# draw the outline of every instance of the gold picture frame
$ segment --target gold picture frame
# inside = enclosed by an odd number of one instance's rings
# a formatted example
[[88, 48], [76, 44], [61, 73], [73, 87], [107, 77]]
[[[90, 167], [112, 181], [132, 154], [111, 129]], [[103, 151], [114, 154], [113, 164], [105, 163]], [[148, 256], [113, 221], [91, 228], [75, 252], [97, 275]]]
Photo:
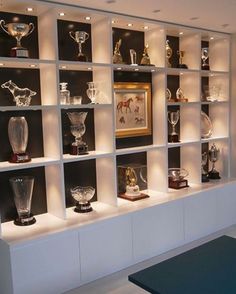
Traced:
[[151, 105], [151, 83], [139, 83], [123, 82], [119, 82], [114, 84], [115, 111], [116, 113], [116, 137], [119, 138], [141, 136], [152, 135]]

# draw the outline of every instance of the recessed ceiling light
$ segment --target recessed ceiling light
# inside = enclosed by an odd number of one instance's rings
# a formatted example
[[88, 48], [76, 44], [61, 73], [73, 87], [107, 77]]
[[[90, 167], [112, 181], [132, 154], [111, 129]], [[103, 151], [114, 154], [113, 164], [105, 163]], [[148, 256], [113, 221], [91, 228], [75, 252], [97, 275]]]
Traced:
[[121, 67], [118, 67], [117, 70], [121, 70]]
[[144, 30], [148, 30], [149, 28], [149, 26], [144, 26], [143, 28]]
[[66, 69], [67, 68], [64, 64], [63, 66], [62, 64], [61, 69]]
[[181, 72], [180, 75], [183, 75], [183, 72]]
[[132, 23], [128, 23], [127, 25], [128, 27], [132, 27], [134, 25]]
[[179, 35], [183, 35], [184, 34], [181, 30], [181, 32], [179, 32]]
[[112, 20], [112, 24], [115, 24], [117, 22], [114, 20]]
[[59, 16], [63, 17], [61, 16], [65, 16], [65, 13], [64, 12], [60, 12], [59, 15]]
[[214, 37], [210, 37], [210, 40], [214, 40]]
[[214, 74], [209, 75], [212, 77], [214, 77]]
[[191, 17], [190, 20], [198, 20], [200, 18], [196, 16], [195, 17]]
[[90, 67], [87, 68], [88, 70], [92, 70], [92, 68]]
[[36, 64], [30, 64], [31, 69], [32, 68], [35, 68], [36, 66]]
[[86, 20], [91, 20], [91, 17], [90, 16], [86, 16], [85, 19]]
[[0, 66], [4, 66], [4, 63], [0, 63]]
[[139, 69], [137, 68], [134, 69], [135, 71], [139, 71]]
[[28, 7], [26, 10], [29, 12], [32, 12], [33, 10], [33, 8], [32, 7]]
[[151, 69], [151, 72], [155, 72], [155, 69]]
[[159, 9], [156, 9], [156, 10], [151, 11], [154, 13], [158, 13], [162, 10]]

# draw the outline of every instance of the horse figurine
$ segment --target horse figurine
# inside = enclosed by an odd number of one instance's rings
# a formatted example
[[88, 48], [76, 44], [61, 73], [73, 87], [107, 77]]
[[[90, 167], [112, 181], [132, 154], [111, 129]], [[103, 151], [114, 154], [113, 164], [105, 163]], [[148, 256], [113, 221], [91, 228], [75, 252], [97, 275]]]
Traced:
[[12, 94], [14, 99], [13, 100], [15, 103], [16, 101], [16, 106], [29, 106], [31, 101], [31, 97], [37, 94], [37, 93], [27, 88], [20, 88], [14, 83], [10, 80], [1, 85], [2, 88], [5, 88], [9, 90]]
[[126, 101], [121, 101], [117, 104], [117, 108], [118, 114], [120, 110], [122, 114], [123, 113], [122, 108], [125, 107], [126, 109], [126, 114], [127, 112], [128, 108], [131, 114], [131, 112], [130, 103], [134, 101], [132, 100], [134, 99], [130, 98]]

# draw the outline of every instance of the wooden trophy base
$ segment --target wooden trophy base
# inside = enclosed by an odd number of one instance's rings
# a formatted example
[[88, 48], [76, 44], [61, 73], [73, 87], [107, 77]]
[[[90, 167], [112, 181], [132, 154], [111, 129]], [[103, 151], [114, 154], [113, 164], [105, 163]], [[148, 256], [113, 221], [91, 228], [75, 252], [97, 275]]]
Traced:
[[80, 213], [85, 213], [93, 211], [93, 207], [92, 209], [91, 205], [89, 201], [85, 204], [83, 204], [77, 203], [75, 208], [74, 209], [75, 212]]
[[176, 97], [176, 102], [188, 102], [188, 98], [183, 98], [177, 99]]
[[208, 175], [209, 179], [218, 180], [216, 179], [221, 179], [220, 174], [219, 176], [219, 172], [215, 171], [210, 171]]
[[86, 55], [82, 54], [81, 54], [77, 56], [78, 61], [85, 62], [89, 61], [88, 60]]
[[168, 142], [171, 143], [175, 143], [180, 142], [179, 139], [179, 138], [178, 134], [174, 134], [172, 135], [168, 135]]
[[169, 188], [176, 189], [180, 189], [184, 188], [189, 187], [188, 182], [186, 179], [179, 180], [173, 181], [170, 177], [169, 180]]
[[147, 198], [151, 197], [150, 196], [146, 194], [142, 193], [141, 192], [139, 196], [129, 196], [124, 193], [120, 193], [118, 196], [119, 197], [130, 201], [134, 201], [132, 202], [139, 200]]
[[29, 58], [29, 53], [28, 49], [21, 47], [15, 47], [11, 49], [10, 53], [10, 57], [25, 58]]
[[88, 150], [88, 145], [84, 144], [85, 145], [71, 145], [70, 155], [85, 155], [89, 153]]
[[178, 68], [187, 69], [188, 69], [188, 66], [185, 64], [178, 64]]
[[18, 226], [29, 226], [34, 224], [35, 222], [36, 224], [36, 220], [33, 215], [34, 214], [30, 214], [29, 217], [23, 218], [17, 218], [14, 220], [14, 224]]
[[23, 163], [30, 162], [31, 160], [30, 156], [26, 153], [21, 153], [15, 154], [16, 153], [12, 154], [12, 155], [9, 161], [11, 163]]
[[209, 179], [208, 174], [202, 174], [201, 179], [201, 181], [202, 183], [209, 182]]
[[210, 66], [206, 64], [207, 65], [202, 65], [201, 68], [203, 70], [210, 70]]

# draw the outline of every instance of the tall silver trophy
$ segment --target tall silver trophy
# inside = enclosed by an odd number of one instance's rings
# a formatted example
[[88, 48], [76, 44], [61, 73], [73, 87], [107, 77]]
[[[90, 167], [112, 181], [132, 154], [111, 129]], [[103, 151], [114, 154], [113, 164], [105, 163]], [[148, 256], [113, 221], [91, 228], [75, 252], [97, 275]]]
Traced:
[[74, 31], [76, 32], [70, 31], [69, 34], [72, 39], [76, 42], [78, 43], [79, 48], [79, 52], [77, 57], [78, 59], [78, 61], [87, 62], [88, 60], [87, 56], [83, 53], [82, 52], [82, 43], [83, 45], [88, 38], [89, 38], [89, 34], [87, 32], [83, 31]]
[[167, 116], [168, 114], [168, 120], [172, 127], [171, 135], [170, 133], [168, 136], [168, 142], [172, 142], [171, 143], [175, 142], [179, 142], [179, 137], [178, 133], [177, 133], [175, 128], [178, 122], [180, 117], [180, 113], [178, 109], [177, 111], [168, 111]]
[[212, 168], [210, 172], [209, 173], [209, 179], [219, 179], [221, 178], [218, 171], [216, 170], [215, 165], [215, 164], [218, 160], [220, 155], [220, 152], [219, 147], [218, 149], [214, 143], [213, 144], [208, 152], [209, 159], [212, 163]]
[[11, 48], [10, 56], [13, 57], [27, 58], [29, 57], [29, 53], [28, 49], [23, 47], [21, 44], [21, 39], [28, 36], [33, 32], [34, 28], [35, 28], [33, 23], [26, 24], [24, 23], [11, 23], [5, 24], [5, 22], [4, 20], [0, 20], [0, 25], [4, 32], [5, 32], [9, 35], [15, 38], [17, 42], [16, 47]]

